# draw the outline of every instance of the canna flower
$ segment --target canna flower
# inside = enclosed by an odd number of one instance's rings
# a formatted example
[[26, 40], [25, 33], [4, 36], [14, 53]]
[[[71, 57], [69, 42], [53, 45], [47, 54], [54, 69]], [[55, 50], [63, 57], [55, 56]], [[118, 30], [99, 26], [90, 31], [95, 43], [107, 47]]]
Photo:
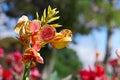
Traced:
[[66, 29], [62, 30], [60, 33], [56, 33], [55, 38], [54, 37], [53, 41], [50, 42], [51, 46], [54, 48], [60, 49], [63, 48], [69, 44], [72, 40], [72, 32], [70, 30]]
[[[58, 17], [61, 17], [56, 15], [60, 12], [55, 10], [57, 9], [55, 8], [53, 9], [49, 6], [47, 10], [49, 11], [44, 10], [43, 15], [41, 18], [41, 20], [37, 20], [35, 19], [35, 20], [30, 21], [27, 16], [23, 16], [19, 19], [17, 24], [14, 29], [16, 33], [20, 34], [19, 35], [18, 40], [22, 43], [25, 50], [24, 54], [22, 56], [22, 60], [25, 65], [25, 69], [32, 67], [36, 66], [35, 65], [35, 62], [42, 63], [44, 63], [43, 58], [39, 55], [41, 54], [37, 52], [40, 51], [42, 47], [48, 43], [50, 43], [52, 47], [59, 49], [63, 48], [69, 44], [72, 40], [71, 37], [72, 39], [72, 32], [70, 30], [66, 29], [65, 29], [58, 33], [56, 33], [56, 29], [54, 28], [59, 27], [62, 25], [56, 24], [52, 24], [52, 22], [58, 19], [60, 18]], [[23, 77], [23, 79], [27, 79], [27, 78], [29, 75], [29, 71], [27, 70], [25, 70]], [[15, 69], [15, 70], [19, 72], [18, 66], [17, 66], [13, 68]], [[40, 15], [36, 14], [37, 15], [37, 19], [38, 19]], [[19, 59], [19, 56], [18, 55], [14, 55], [17, 56]]]
[[40, 40], [44, 42], [51, 42], [49, 41], [53, 40], [54, 36], [55, 38], [56, 29], [53, 27], [49, 25], [45, 25], [41, 28], [40, 33]]

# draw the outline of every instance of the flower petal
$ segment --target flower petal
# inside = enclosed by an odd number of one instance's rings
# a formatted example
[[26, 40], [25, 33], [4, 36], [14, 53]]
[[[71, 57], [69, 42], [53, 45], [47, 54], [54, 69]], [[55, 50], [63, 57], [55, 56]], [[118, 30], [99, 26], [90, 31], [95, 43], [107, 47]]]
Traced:
[[22, 27], [26, 25], [28, 21], [29, 21], [27, 16], [22, 16], [18, 21], [18, 22], [14, 29], [16, 33], [18, 33], [19, 35], [21, 28], [22, 30]]
[[44, 63], [43, 59], [40, 55], [40, 53], [37, 53], [36, 56], [36, 60], [38, 63], [42, 63], [43, 64]]
[[23, 16], [19, 18], [18, 23], [23, 22], [25, 22], [29, 20], [27, 16], [23, 15]]
[[40, 27], [41, 24], [39, 20], [34, 20], [30, 22], [30, 32], [33, 33], [39, 31]]
[[50, 42], [55, 36], [56, 29], [53, 27], [49, 25], [44, 25], [40, 31], [40, 40], [44, 42]]
[[39, 51], [41, 47], [39, 42], [36, 42], [33, 46], [33, 48], [37, 51]]
[[60, 49], [66, 47], [72, 40], [72, 32], [70, 30], [66, 29], [64, 31], [63, 29], [60, 33], [56, 33], [56, 36], [55, 37], [50, 43], [53, 48]]

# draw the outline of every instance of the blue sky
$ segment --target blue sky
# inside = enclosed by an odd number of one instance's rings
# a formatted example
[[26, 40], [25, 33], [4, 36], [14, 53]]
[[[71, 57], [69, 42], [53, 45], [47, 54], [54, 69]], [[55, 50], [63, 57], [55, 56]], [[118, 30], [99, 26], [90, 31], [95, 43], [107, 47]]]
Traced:
[[[107, 36], [107, 29], [104, 27], [100, 27], [98, 31], [98, 29], [94, 29], [89, 33], [91, 34], [85, 35], [77, 34], [76, 38], [75, 39], [78, 43], [77, 45], [71, 44], [70, 45], [71, 48], [76, 51], [78, 56], [83, 63], [84, 68], [88, 68], [88, 65], [91, 65], [93, 67], [95, 60], [95, 53], [97, 50], [100, 54], [99, 58], [97, 59], [101, 61], [104, 59], [106, 49], [106, 45], [107, 39], [106, 40]], [[117, 57], [115, 53], [115, 50], [118, 48], [120, 48], [120, 36], [119, 38], [120, 33], [120, 29], [114, 29], [113, 32], [111, 40], [111, 44], [112, 48], [111, 51], [111, 55], [110, 59], [118, 58]]]

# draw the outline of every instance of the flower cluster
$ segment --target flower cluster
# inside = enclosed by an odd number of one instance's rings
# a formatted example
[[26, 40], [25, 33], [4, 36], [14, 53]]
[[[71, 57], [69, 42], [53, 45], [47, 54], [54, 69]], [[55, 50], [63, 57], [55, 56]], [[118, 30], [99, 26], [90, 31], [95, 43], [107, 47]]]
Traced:
[[59, 13], [59, 11], [56, 11], [56, 7], [55, 9], [51, 9], [50, 5], [48, 8], [48, 11], [44, 10], [43, 15], [40, 21], [38, 14], [37, 15], [37, 19], [32, 20], [32, 21], [28, 19], [28, 17], [24, 15], [24, 16], [21, 17], [18, 21], [17, 26], [16, 24], [14, 31], [15, 29], [15, 32], [19, 34], [18, 40], [22, 43], [25, 49], [24, 53], [22, 57], [22, 61], [26, 64], [30, 63], [32, 65], [30, 65], [31, 67], [35, 66], [35, 62], [42, 63], [44, 63], [43, 59], [40, 55], [40, 53], [38, 53], [41, 49], [43, 47], [47, 44], [49, 44], [54, 48], [60, 49], [63, 48], [68, 45], [71, 40], [72, 42], [71, 36], [72, 38], [72, 32], [70, 30], [66, 29], [63, 30], [59, 32], [56, 31], [56, 28], [62, 26], [58, 24], [52, 24], [50, 23], [56, 20], [60, 17], [55, 15]]
[[[0, 47], [0, 55], [3, 55], [1, 56], [0, 57], [0, 80], [21, 80], [23, 75], [24, 69], [24, 67], [22, 63], [22, 55], [20, 51], [16, 51], [11, 53], [6, 53], [5, 55], [4, 49]], [[31, 68], [30, 75], [30, 79], [32, 80], [36, 80], [34, 79], [40, 78], [41, 75], [40, 74], [37, 68], [36, 67], [32, 69]]]
[[105, 68], [99, 65], [96, 65], [95, 68], [95, 70], [92, 70], [91, 68], [88, 70], [84, 70], [80, 69], [79, 71], [79, 75], [80, 75], [82, 80], [107, 80], [105, 73]]
[[98, 60], [99, 55], [100, 55], [98, 51], [96, 51], [95, 54], [96, 60], [94, 66], [94, 67], [96, 69], [92, 70], [90, 65], [89, 67], [89, 70], [85, 70], [81, 69], [79, 70], [79, 74], [82, 80], [107, 80], [106, 71], [106, 69], [104, 67]]

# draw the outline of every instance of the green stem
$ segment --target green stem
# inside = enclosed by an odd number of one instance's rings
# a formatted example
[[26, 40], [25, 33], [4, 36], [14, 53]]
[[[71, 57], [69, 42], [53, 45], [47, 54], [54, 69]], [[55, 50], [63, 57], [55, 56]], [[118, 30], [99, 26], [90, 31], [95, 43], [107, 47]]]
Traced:
[[23, 80], [29, 80], [30, 71], [30, 67], [32, 60], [31, 61], [25, 64], [25, 68], [23, 78]]
[[25, 72], [24, 70], [23, 80], [29, 80], [30, 68], [25, 66]]

